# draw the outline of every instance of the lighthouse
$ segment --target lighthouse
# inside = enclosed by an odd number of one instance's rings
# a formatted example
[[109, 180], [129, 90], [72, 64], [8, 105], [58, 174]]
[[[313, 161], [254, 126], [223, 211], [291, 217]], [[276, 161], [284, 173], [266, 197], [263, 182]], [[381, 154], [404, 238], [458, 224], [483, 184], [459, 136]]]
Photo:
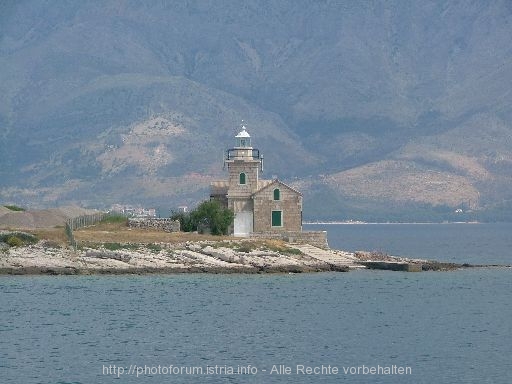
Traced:
[[235, 137], [235, 146], [225, 151], [224, 166], [228, 172], [228, 179], [211, 183], [210, 199], [218, 201], [224, 206], [232, 210], [234, 214], [234, 220], [231, 231], [234, 236], [249, 236], [253, 233], [279, 233], [283, 234], [302, 231], [302, 194], [293, 188], [277, 179], [265, 180], [260, 177], [263, 170], [263, 157], [258, 149], [253, 147], [251, 141], [251, 136], [248, 132], [246, 126], [242, 124], [241, 129]]
[[252, 147], [250, 134], [247, 132], [247, 128], [242, 123], [241, 130], [235, 137], [236, 143], [234, 147], [226, 151], [225, 164], [228, 170], [228, 191], [227, 196], [228, 204], [228, 208], [234, 212], [235, 218], [234, 217], [233, 233], [236, 236], [245, 236], [253, 231], [254, 207], [252, 196], [259, 188], [260, 173], [262, 170], [262, 157], [259, 150]]

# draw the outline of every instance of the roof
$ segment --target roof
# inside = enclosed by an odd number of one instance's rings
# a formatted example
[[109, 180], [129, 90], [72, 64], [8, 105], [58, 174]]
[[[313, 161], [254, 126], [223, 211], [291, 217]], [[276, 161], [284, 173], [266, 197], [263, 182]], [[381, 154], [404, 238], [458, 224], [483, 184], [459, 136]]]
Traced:
[[275, 180], [261, 180], [263, 181], [265, 185], [263, 186], [255, 192], [253, 193], [253, 197], [258, 194], [265, 189], [274, 186], [283, 186], [288, 189], [301, 196], [302, 196], [302, 193], [294, 188], [277, 179], [273, 179]]
[[213, 196], [222, 195], [227, 195], [229, 186], [229, 182], [227, 181], [212, 181], [210, 185], [210, 195], [215, 195]]
[[241, 131], [234, 137], [239, 138], [250, 138], [250, 136], [246, 130], [246, 129], [245, 125], [242, 125], [242, 131]]
[[258, 191], [264, 188], [274, 182], [274, 180], [272, 179], [268, 180], [264, 179], [260, 179], [259, 181], [258, 179]]

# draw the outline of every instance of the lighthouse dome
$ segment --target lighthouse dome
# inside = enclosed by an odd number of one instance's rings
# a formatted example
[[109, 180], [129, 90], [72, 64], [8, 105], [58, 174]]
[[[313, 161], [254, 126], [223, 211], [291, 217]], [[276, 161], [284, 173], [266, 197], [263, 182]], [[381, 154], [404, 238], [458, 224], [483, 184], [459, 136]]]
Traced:
[[242, 129], [235, 137], [237, 140], [237, 146], [240, 147], [250, 147], [251, 145], [250, 140], [250, 136], [246, 129], [245, 125], [242, 125]]

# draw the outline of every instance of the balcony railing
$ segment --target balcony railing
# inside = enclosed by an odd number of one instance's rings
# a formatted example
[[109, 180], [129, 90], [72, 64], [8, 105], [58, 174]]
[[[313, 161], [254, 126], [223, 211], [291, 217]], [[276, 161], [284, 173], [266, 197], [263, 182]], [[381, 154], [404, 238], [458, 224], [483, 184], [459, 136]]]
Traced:
[[[231, 148], [233, 149], [228, 149], [226, 152], [226, 160], [230, 160], [243, 159], [252, 158], [253, 160], [257, 160], [261, 159], [259, 149], [247, 149]], [[243, 155], [239, 154], [243, 153]]]

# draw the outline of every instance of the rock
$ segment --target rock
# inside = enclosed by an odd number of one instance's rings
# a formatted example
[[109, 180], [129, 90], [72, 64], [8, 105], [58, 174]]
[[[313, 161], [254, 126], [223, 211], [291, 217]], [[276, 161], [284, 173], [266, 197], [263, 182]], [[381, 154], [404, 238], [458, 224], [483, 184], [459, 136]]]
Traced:
[[[459, 265], [394, 257], [386, 255], [371, 253], [344, 254], [339, 252], [334, 255], [331, 251], [321, 250], [315, 247], [300, 246], [304, 254], [287, 254], [261, 249], [257, 249], [246, 252], [238, 252], [232, 248], [238, 249], [240, 243], [234, 240], [230, 243], [214, 243], [218, 245], [227, 245], [230, 247], [214, 247], [211, 242], [194, 242], [190, 241], [185, 244], [163, 244], [156, 249], [150, 249], [141, 245], [133, 249], [118, 251], [101, 248], [97, 249], [75, 250], [43, 241], [33, 245], [0, 249], [0, 274], [74, 274], [167, 273], [291, 273], [329, 271], [347, 271], [357, 262], [374, 268], [406, 270], [444, 270], [458, 268]], [[373, 258], [382, 260], [371, 260]]]
[[210, 246], [206, 246], [208, 247], [203, 248], [202, 252], [206, 254], [219, 259], [226, 262], [231, 263], [242, 263], [242, 258], [235, 253], [232, 249], [226, 248], [222, 248], [216, 249]]
[[111, 259], [121, 261], [127, 263], [130, 261], [131, 257], [130, 255], [122, 253], [105, 250], [98, 251], [92, 250], [87, 250], [84, 256], [84, 257], [89, 258], [107, 259]]

